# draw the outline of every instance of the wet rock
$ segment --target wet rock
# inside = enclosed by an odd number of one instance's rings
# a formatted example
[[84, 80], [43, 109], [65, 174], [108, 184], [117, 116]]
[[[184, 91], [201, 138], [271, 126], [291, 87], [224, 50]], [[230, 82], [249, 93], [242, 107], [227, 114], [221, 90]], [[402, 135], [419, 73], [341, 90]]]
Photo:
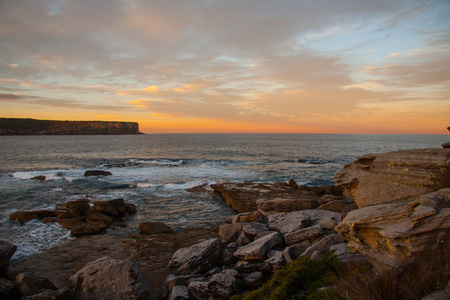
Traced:
[[149, 287], [146, 281], [138, 267], [135, 263], [129, 260], [119, 260], [107, 257], [103, 257], [87, 264], [69, 279], [69, 287], [74, 296], [78, 299], [148, 299], [150, 295]]
[[288, 245], [292, 245], [303, 241], [304, 240], [313, 238], [322, 234], [323, 232], [320, 226], [316, 225], [317, 226], [314, 226], [298, 230], [291, 233], [289, 233], [284, 236], [286, 244]]
[[27, 275], [22, 273], [17, 276], [15, 280], [15, 284], [19, 289], [23, 296], [28, 296], [37, 294], [40, 290], [44, 289], [55, 290], [57, 289], [50, 280], [45, 278], [41, 278], [36, 276]]
[[46, 176], [40, 175], [38, 176], [33, 177], [30, 179], [35, 180], [37, 180], [42, 182], [46, 180]]
[[292, 179], [290, 179], [288, 183], [288, 186], [292, 188], [297, 189], [299, 188], [299, 185]]
[[2, 270], [8, 263], [11, 258], [14, 254], [18, 247], [6, 241], [0, 240], [0, 270]]
[[117, 208], [112, 205], [107, 201], [95, 201], [93, 204], [92, 210], [98, 212], [100, 212], [112, 217], [117, 217], [119, 216], [119, 212]]
[[70, 213], [74, 214], [77, 216], [86, 216], [87, 211], [90, 209], [89, 200], [87, 199], [79, 199], [74, 201], [70, 201], [65, 204], [65, 210]]
[[111, 224], [113, 222], [112, 218], [102, 213], [91, 211], [90, 210], [87, 214], [87, 222], [92, 221], [93, 221], [95, 222], [100, 221], [106, 224], [107, 225]]
[[87, 170], [84, 175], [85, 176], [111, 176], [112, 174], [112, 173], [108, 171], [96, 170]]
[[171, 227], [166, 224], [162, 222], [143, 222], [139, 224], [139, 230], [143, 233], [148, 234], [167, 233], [172, 234], [170, 233], [175, 233], [175, 232]]
[[75, 237], [77, 237], [85, 235], [91, 235], [100, 233], [107, 229], [107, 228], [106, 224], [100, 221], [95, 221], [97, 222], [89, 223], [81, 222], [73, 224], [72, 228], [71, 229], [71, 235]]
[[202, 242], [189, 247], [182, 248], [176, 251], [173, 255], [168, 265], [171, 268], [177, 268], [173, 274], [179, 275], [183, 275], [195, 273], [203, 271], [207, 266], [212, 264], [221, 254], [225, 247], [220, 241], [220, 239], [216, 238]]
[[72, 228], [77, 224], [79, 224], [83, 222], [78, 218], [60, 218], [62, 219], [57, 219], [57, 222], [62, 226], [67, 229], [71, 229]]
[[137, 212], [137, 210], [136, 205], [129, 203], [125, 203], [124, 205], [125, 211], [126, 213], [131, 214], [136, 214]]
[[233, 255], [239, 259], [251, 261], [252, 260], [261, 260], [267, 253], [271, 249], [278, 244], [282, 243], [282, 236], [277, 232], [275, 232], [258, 239], [247, 245], [239, 248]]
[[299, 210], [298, 212], [283, 213], [271, 215], [268, 216], [268, 226], [270, 230], [274, 230], [279, 232], [283, 234], [289, 233], [302, 228], [309, 224], [310, 221], [308, 216]]
[[26, 222], [35, 219], [39, 219], [39, 217], [35, 212], [31, 211], [19, 211], [12, 213], [9, 217], [10, 220], [15, 220], [21, 222]]
[[32, 212], [35, 212], [37, 214], [40, 219], [48, 217], [56, 217], [58, 213], [58, 211], [54, 210], [36, 210]]
[[362, 156], [355, 161], [346, 165], [335, 174], [335, 183], [344, 189], [347, 198], [354, 197], [359, 208], [362, 208], [379, 204], [397, 203], [412, 199], [420, 195], [428, 193], [444, 188], [450, 187], [450, 149], [416, 149], [410, 150], [397, 151], [379, 154], [370, 154]]
[[119, 216], [123, 216], [124, 215], [126, 210], [125, 209], [125, 204], [124, 199], [120, 198], [118, 198], [116, 199], [108, 200], [107, 202], [109, 205], [117, 210]]

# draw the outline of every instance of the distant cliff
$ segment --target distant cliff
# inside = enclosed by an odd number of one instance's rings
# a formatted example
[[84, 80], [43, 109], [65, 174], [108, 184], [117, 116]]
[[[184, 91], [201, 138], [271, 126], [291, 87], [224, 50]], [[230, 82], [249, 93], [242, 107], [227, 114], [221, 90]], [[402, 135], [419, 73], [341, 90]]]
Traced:
[[42, 120], [30, 119], [8, 118], [0, 118], [0, 135], [96, 135], [103, 134], [107, 135], [124, 134], [139, 134], [139, 124], [135, 122], [94, 121], [62, 121]]

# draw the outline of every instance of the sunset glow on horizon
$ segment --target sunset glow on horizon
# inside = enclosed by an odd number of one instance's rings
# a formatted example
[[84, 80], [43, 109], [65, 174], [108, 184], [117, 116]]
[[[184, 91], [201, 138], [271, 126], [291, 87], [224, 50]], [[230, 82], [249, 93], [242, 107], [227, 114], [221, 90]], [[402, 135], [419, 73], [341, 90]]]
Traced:
[[58, 120], [98, 120], [138, 122], [143, 133], [436, 133], [447, 133], [450, 121], [450, 1], [345, 1], [300, 1], [150, 0], [96, 0], [92, 1], [48, 0], [0, 0], [0, 117]]

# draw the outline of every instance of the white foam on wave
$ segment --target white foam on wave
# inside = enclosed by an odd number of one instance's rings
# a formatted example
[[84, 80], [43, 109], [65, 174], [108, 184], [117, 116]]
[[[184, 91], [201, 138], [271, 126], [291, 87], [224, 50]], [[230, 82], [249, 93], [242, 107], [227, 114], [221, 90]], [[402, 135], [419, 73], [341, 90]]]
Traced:
[[10, 175], [16, 179], [29, 180], [37, 176], [45, 176], [45, 181], [52, 180], [65, 180], [71, 182], [74, 180], [82, 178], [84, 174], [84, 170], [48, 170], [44, 171], [29, 171], [15, 172]]

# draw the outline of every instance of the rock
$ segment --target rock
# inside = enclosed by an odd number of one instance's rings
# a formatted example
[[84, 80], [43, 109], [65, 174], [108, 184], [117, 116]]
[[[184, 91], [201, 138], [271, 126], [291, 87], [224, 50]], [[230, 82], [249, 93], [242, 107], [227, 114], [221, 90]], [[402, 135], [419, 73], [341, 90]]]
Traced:
[[143, 222], [139, 224], [139, 230], [143, 233], [148, 234], [167, 233], [171, 234], [176, 232], [169, 226], [162, 222]]
[[261, 260], [267, 253], [271, 249], [282, 242], [282, 236], [277, 232], [275, 232], [258, 239], [247, 245], [239, 248], [233, 255], [239, 259], [248, 260], [250, 261], [253, 260]]
[[347, 245], [346, 241], [345, 243], [336, 244], [331, 246], [329, 250], [329, 252], [335, 255], [341, 262], [345, 264], [358, 265], [369, 265], [369, 263], [366, 258], [362, 255], [357, 253], [354, 253], [350, 252], [347, 246]]
[[298, 230], [291, 233], [289, 233], [284, 236], [286, 244], [288, 245], [292, 245], [303, 241], [304, 240], [313, 238], [322, 234], [323, 233], [321, 228], [318, 224], [314, 226]]
[[95, 221], [97, 222], [87, 223], [83, 222], [77, 223], [74, 224], [71, 229], [71, 235], [77, 237], [84, 235], [91, 235], [100, 233], [107, 229], [107, 228], [106, 224], [100, 221]]
[[328, 203], [335, 200], [341, 200], [342, 197], [334, 195], [330, 195], [328, 194], [323, 196], [318, 200], [318, 204], [321, 205]]
[[247, 223], [254, 222], [261, 223], [265, 223], [267, 222], [266, 218], [262, 213], [258, 211], [253, 211], [255, 212], [247, 212], [238, 214], [233, 217], [232, 221], [233, 225], [235, 223]]
[[241, 223], [235, 223], [233, 224], [225, 224], [220, 226], [219, 231], [219, 236], [221, 239], [222, 243], [226, 244], [237, 241], [237, 240], [241, 234], [243, 224]]
[[[405, 263], [414, 261], [414, 257], [422, 252], [434, 250], [443, 243], [447, 243], [450, 230], [450, 208], [445, 208], [450, 202], [450, 189], [443, 189], [438, 192], [428, 194], [406, 203], [382, 204], [366, 207], [350, 212], [340, 225], [336, 226], [336, 231], [342, 234], [349, 242], [349, 247], [352, 252], [358, 252], [364, 255], [375, 267], [377, 271], [389, 270], [400, 266]], [[428, 202], [437, 203], [433, 207], [423, 204]]]
[[137, 212], [137, 210], [136, 205], [129, 203], [125, 203], [124, 205], [125, 211], [126, 213], [131, 214], [136, 214]]
[[358, 207], [356, 203], [347, 203], [349, 204], [345, 204], [342, 210], [341, 220], [342, 220], [346, 217], [349, 212], [354, 210], [358, 209]]
[[203, 242], [189, 247], [182, 248], [176, 251], [173, 255], [168, 265], [171, 268], [178, 268], [173, 274], [179, 275], [183, 275], [195, 273], [195, 271], [199, 270], [208, 263], [211, 265], [220, 255], [225, 248], [218, 238], [214, 238]]
[[21, 293], [19, 289], [15, 286], [14, 282], [8, 280], [0, 277], [0, 299], [20, 299], [21, 297]]
[[227, 247], [226, 247], [219, 257], [218, 256], [217, 263], [220, 265], [230, 266], [236, 263], [237, 259], [233, 255], [236, 249], [235, 248]]
[[108, 200], [107, 203], [111, 206], [117, 210], [119, 216], [123, 216], [124, 215], [126, 210], [125, 209], [125, 203], [123, 199], [121, 198], [116, 199]]
[[84, 175], [85, 176], [111, 176], [112, 174], [112, 173], [108, 171], [96, 170], [87, 170]]
[[252, 240], [246, 232], [242, 231], [236, 242], [236, 246], [243, 246], [248, 244], [252, 242]]
[[284, 185], [264, 183], [228, 183], [222, 183], [212, 184], [211, 187], [215, 192], [220, 194], [225, 200], [228, 205], [232, 207], [240, 213], [247, 212], [251, 212], [259, 210], [265, 214], [271, 212], [287, 212], [318, 207], [317, 206], [318, 195], [314, 192], [308, 191], [302, 191], [298, 189], [293, 189], [284, 183]]
[[344, 206], [344, 202], [340, 200], [336, 200], [325, 203], [321, 205], [316, 209], [320, 210], [327, 210], [341, 213]]
[[274, 230], [279, 232], [283, 234], [289, 233], [302, 228], [309, 224], [310, 221], [308, 216], [299, 210], [298, 212], [283, 213], [271, 215], [268, 216], [268, 226], [270, 230]]
[[207, 192], [207, 183], [202, 184], [197, 186], [195, 186], [191, 188], [187, 188], [186, 191], [193, 193], [202, 193]]
[[325, 210], [303, 210], [302, 212], [308, 216], [310, 220], [310, 222], [309, 226], [312, 226], [319, 225], [321, 221], [333, 219], [332, 220], [340, 221], [341, 219], [341, 213]]
[[321, 252], [319, 253], [323, 254], [330, 251], [331, 246], [345, 242], [345, 240], [342, 235], [338, 234], [332, 234], [325, 237], [311, 246], [302, 253], [302, 255], [311, 258], [312, 254], [316, 251]]
[[77, 224], [82, 223], [82, 221], [78, 218], [64, 218], [62, 219], [57, 219], [57, 222], [62, 226], [67, 229], [71, 229], [72, 228]]
[[26, 222], [35, 219], [39, 219], [39, 217], [35, 212], [31, 211], [19, 211], [12, 213], [9, 217], [10, 220], [15, 220], [21, 222]]
[[283, 256], [287, 263], [290, 263], [301, 255], [305, 250], [311, 246], [311, 242], [309, 240], [305, 240], [301, 242], [290, 246], [285, 248], [283, 252]]
[[229, 299], [234, 293], [237, 286], [237, 281], [236, 277], [239, 273], [233, 269], [228, 269], [214, 275], [210, 278], [206, 280], [197, 279], [190, 281], [188, 286], [189, 292], [193, 295], [195, 299]]
[[17, 276], [15, 280], [15, 284], [19, 289], [22, 295], [24, 296], [28, 296], [37, 294], [40, 290], [45, 289], [56, 290], [57, 288], [47, 279], [34, 276], [28, 275], [22, 273]]
[[113, 217], [117, 217], [119, 216], [119, 212], [116, 207], [115, 207], [110, 203], [107, 201], [95, 201], [93, 204], [92, 210], [98, 212], [100, 212]]
[[273, 271], [280, 269], [284, 266], [286, 265], [286, 261], [283, 255], [283, 251], [271, 250], [270, 250], [267, 255], [269, 259], [265, 260], [265, 264], [269, 266], [272, 270]]
[[65, 210], [70, 213], [74, 214], [77, 216], [86, 216], [87, 211], [90, 209], [89, 200], [85, 199], [79, 199], [74, 201], [70, 201], [65, 204]]
[[55, 290], [44, 289], [39, 292], [40, 293], [24, 298], [27, 300], [72, 300], [72, 295], [69, 291], [65, 289]]
[[56, 217], [58, 213], [56, 210], [34, 210], [36, 211], [32, 211], [37, 214], [40, 219], [48, 217]]
[[6, 266], [11, 258], [14, 254], [18, 247], [6, 241], [0, 240], [0, 271]]
[[269, 231], [267, 225], [260, 223], [253, 222], [251, 223], [244, 223], [242, 227], [242, 230], [246, 233], [251, 236], [255, 236], [260, 233], [267, 232]]
[[263, 273], [259, 271], [254, 271], [256, 272], [253, 272], [243, 278], [242, 283], [244, 287], [251, 290], [255, 289], [261, 285], [264, 281], [264, 277]]
[[42, 175], [40, 175], [38, 176], [33, 177], [30, 179], [35, 180], [37, 180], [42, 182], [46, 180], [46, 176]]
[[428, 193], [444, 188], [450, 187], [450, 150], [446, 149], [416, 149], [412, 150], [395, 151], [381, 154], [370, 154], [362, 156], [355, 161], [346, 165], [335, 174], [335, 182], [337, 186], [342, 187], [347, 198], [354, 197], [359, 208], [380, 204], [404, 202], [406, 200], [412, 199], [420, 195]]
[[292, 187], [290, 188], [298, 189], [299, 187], [299, 185], [292, 179], [290, 179], [288, 183], [288, 186]]
[[44, 218], [40, 221], [43, 223], [53, 223], [58, 221], [57, 218], [51, 217], [47, 217], [45, 218]]
[[113, 222], [112, 218], [102, 213], [91, 211], [90, 210], [87, 214], [87, 222], [92, 221], [97, 222], [95, 221], [100, 221], [107, 225], [111, 224]]
[[119, 260], [107, 257], [103, 257], [87, 264], [69, 279], [69, 287], [76, 299], [149, 299], [150, 295], [150, 291], [147, 283], [141, 272], [136, 264], [129, 260]]
[[450, 142], [445, 142], [447, 143], [443, 143], [441, 146], [444, 148], [442, 149], [450, 149]]
[[430, 294], [425, 297], [421, 298], [421, 300], [446, 300], [450, 299], [450, 281], [448, 281], [448, 282], [445, 289], [441, 290], [434, 291], [434, 292]]
[[178, 286], [174, 286], [168, 298], [168, 300], [176, 300], [191, 299], [189, 291], [187, 286], [185, 285], [176, 285]]
[[187, 287], [188, 280], [192, 278], [190, 275], [187, 275], [177, 276], [173, 274], [169, 274], [166, 278], [162, 287], [161, 288], [159, 295], [161, 299], [164, 299], [168, 297], [172, 292], [174, 287], [183, 285]]

